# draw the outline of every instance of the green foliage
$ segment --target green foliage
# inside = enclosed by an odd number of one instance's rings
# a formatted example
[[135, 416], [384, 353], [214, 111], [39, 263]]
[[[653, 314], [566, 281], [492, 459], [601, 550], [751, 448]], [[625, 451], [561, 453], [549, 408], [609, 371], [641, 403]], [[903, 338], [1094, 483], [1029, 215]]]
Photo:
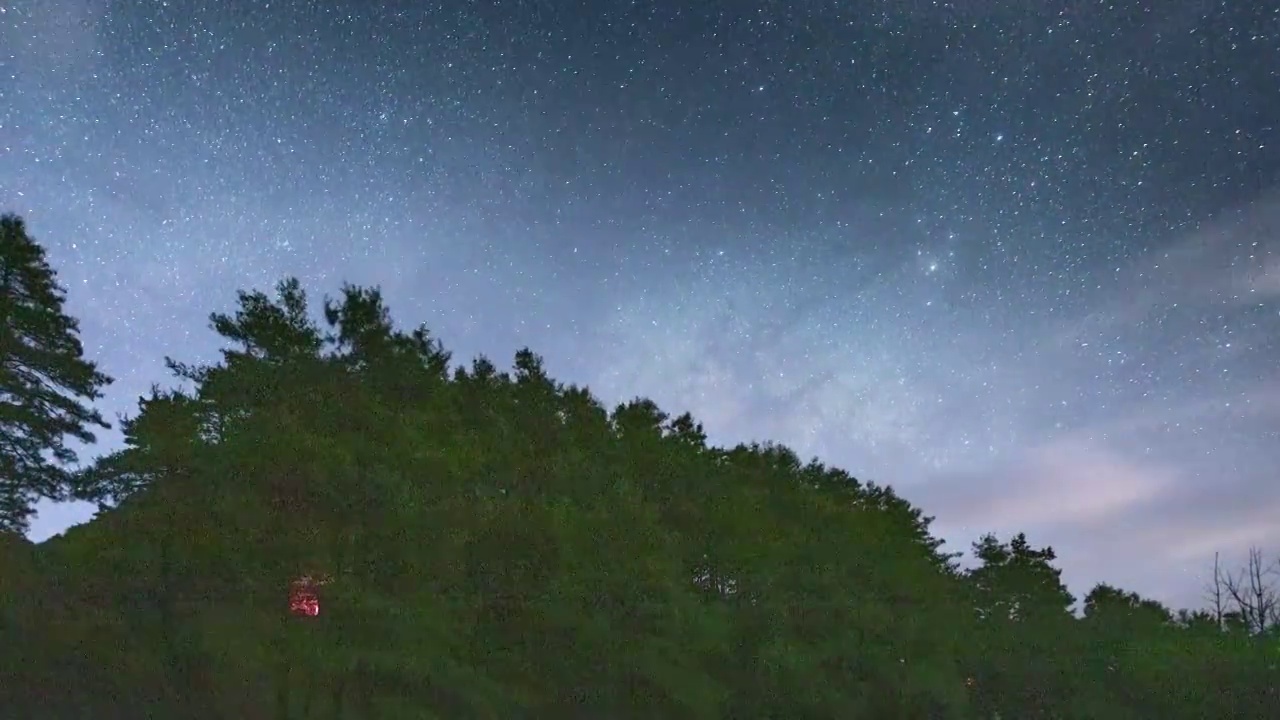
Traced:
[[[962, 573], [929, 530], [930, 519], [893, 492], [769, 443], [715, 449], [690, 414], [673, 417], [640, 398], [609, 411], [587, 390], [554, 381], [532, 350], [520, 350], [509, 373], [483, 358], [451, 370], [450, 355], [425, 329], [398, 331], [377, 290], [346, 286], [315, 318], [299, 283], [289, 279], [274, 294], [241, 293], [236, 312], [210, 318], [227, 345], [219, 362], [205, 366], [169, 361], [182, 389], [155, 389], [123, 423], [126, 445], [74, 477], [76, 494], [103, 506], [99, 518], [39, 547], [0, 533], [0, 633], [20, 650], [0, 658], [0, 703], [23, 717], [447, 718], [564, 717], [673, 718], [1172, 718], [1263, 717], [1275, 707], [1275, 646], [1201, 615], [1180, 614], [1105, 584], [1088, 593], [1083, 619], [1075, 617], [1051, 549], [986, 535], [973, 547], [979, 566]], [[288, 583], [302, 574], [326, 578], [318, 617], [296, 617], [287, 612]]]
[[68, 437], [83, 442], [94, 442], [90, 426], [109, 427], [98, 412], [81, 402], [100, 398], [100, 389], [112, 381], [85, 358], [78, 334], [78, 322], [64, 312], [65, 293], [46, 259], [44, 249], [28, 235], [23, 221], [15, 215], [0, 215], [0, 531], [25, 531], [34, 502], [39, 498], [62, 499], [71, 480], [64, 466], [76, 461], [76, 454], [65, 442]]

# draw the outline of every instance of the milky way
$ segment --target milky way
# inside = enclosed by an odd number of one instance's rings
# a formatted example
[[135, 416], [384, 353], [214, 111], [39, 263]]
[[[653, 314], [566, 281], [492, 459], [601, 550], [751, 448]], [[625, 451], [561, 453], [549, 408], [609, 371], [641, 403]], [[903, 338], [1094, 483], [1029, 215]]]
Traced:
[[[768, 437], [897, 489], [938, 519], [937, 530], [960, 549], [982, 532], [1028, 532], [1033, 542], [1054, 544], [1076, 593], [1103, 579], [1180, 604], [1194, 604], [1214, 551], [1232, 555], [1255, 543], [1280, 552], [1280, 18], [1275, 3], [1023, 1], [941, 2], [544, 2], [0, 0], [0, 210], [20, 212], [59, 268], [90, 353], [117, 379], [103, 410], [126, 413], [153, 382], [165, 382], [162, 356], [210, 360], [217, 347], [206, 314], [230, 307], [236, 291], [296, 274], [316, 296], [349, 282], [381, 285], [401, 322], [426, 322], [461, 359], [481, 352], [505, 361], [524, 344], [543, 354], [557, 378], [588, 384], [608, 403], [646, 394], [671, 411], [693, 410], [720, 444]], [[83, 506], [43, 506], [31, 535], [44, 538], [90, 516]]]

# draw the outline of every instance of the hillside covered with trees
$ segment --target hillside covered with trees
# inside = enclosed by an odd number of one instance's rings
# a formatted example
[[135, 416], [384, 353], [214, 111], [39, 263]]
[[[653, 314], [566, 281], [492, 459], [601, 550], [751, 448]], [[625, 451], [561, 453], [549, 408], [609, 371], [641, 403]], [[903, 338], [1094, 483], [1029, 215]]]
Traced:
[[[322, 303], [309, 302], [297, 280], [283, 280], [273, 293], [241, 292], [235, 311], [210, 317], [226, 348], [216, 364], [171, 358], [172, 386], [155, 388], [124, 422], [125, 446], [80, 469], [62, 442], [105, 424], [90, 405], [109, 381], [84, 355], [51, 269], [19, 218], [5, 216], [0, 231], [0, 718], [632, 718], [1139, 719], [1273, 718], [1280, 706], [1280, 618], [1264, 555], [1251, 556], [1248, 574], [1216, 573], [1219, 602], [1208, 610], [1178, 612], [1106, 584], [1089, 591], [1077, 616], [1052, 552], [1020, 535], [974, 542], [975, 567], [964, 571], [930, 531], [930, 518], [892, 491], [772, 444], [715, 448], [691, 415], [670, 415], [643, 398], [609, 409], [587, 389], [550, 378], [534, 351], [520, 350], [507, 371], [484, 358], [458, 364], [426, 328], [402, 329], [375, 289], [347, 286]], [[38, 498], [87, 498], [103, 507], [96, 519], [37, 546], [21, 536], [33, 502]]]

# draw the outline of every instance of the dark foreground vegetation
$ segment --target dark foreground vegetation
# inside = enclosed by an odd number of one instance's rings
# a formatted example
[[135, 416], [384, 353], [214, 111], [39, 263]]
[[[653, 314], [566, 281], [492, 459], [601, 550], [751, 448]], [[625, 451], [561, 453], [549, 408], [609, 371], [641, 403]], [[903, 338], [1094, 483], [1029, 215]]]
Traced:
[[[548, 378], [537, 355], [521, 350], [508, 373], [481, 358], [459, 367], [425, 330], [397, 330], [376, 290], [348, 287], [321, 308], [309, 307], [297, 282], [285, 281], [274, 295], [242, 292], [236, 312], [211, 318], [227, 349], [216, 365], [172, 362], [174, 389], [156, 388], [123, 423], [127, 445], [75, 473], [61, 441], [101, 422], [85, 406], [109, 380], [86, 360], [44, 258], [17, 218], [0, 221], [0, 528], [0, 690], [0, 718], [475, 718], [1080, 719], [1277, 718], [1276, 597], [1264, 576], [1219, 574], [1220, 602], [1209, 611], [1178, 612], [1105, 585], [1093, 589], [1078, 618], [1050, 551], [1020, 537], [975, 542], [976, 568], [962, 572], [929, 531], [929, 518], [892, 492], [773, 445], [712, 448], [694, 418], [669, 416], [644, 399], [608, 410], [586, 390]], [[104, 507], [97, 519], [37, 546], [20, 535], [37, 497], [91, 499]], [[316, 617], [289, 612], [289, 583], [304, 575], [323, 580]]]

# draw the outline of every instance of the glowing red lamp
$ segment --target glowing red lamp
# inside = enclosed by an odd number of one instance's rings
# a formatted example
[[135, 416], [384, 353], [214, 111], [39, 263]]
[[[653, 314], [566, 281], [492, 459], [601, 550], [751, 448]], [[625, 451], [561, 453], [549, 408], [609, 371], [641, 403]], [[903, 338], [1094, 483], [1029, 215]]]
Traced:
[[293, 615], [303, 617], [317, 617], [320, 613], [320, 605], [319, 588], [328, 583], [328, 579], [315, 579], [307, 574], [291, 582], [289, 597], [289, 612]]

